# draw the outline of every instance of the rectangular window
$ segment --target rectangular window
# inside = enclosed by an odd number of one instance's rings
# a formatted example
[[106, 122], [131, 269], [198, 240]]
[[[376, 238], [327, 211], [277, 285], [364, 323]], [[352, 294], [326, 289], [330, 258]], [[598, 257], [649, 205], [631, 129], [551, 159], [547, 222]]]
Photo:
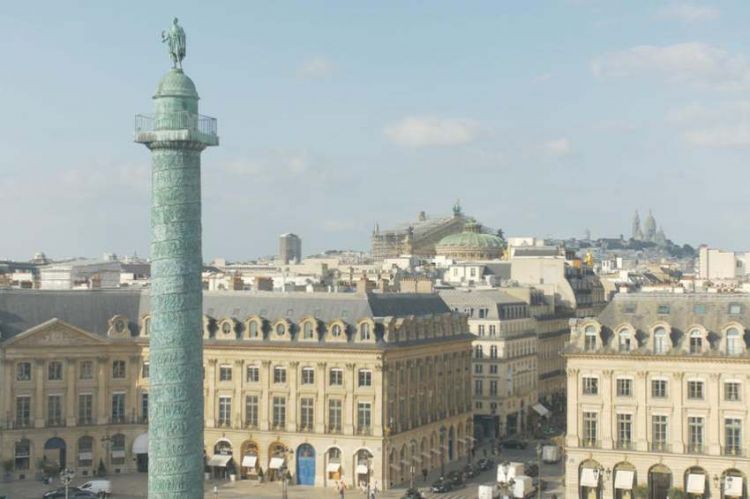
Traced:
[[285, 429], [286, 423], [286, 397], [273, 397], [272, 416], [272, 421], [273, 429]]
[[668, 314], [670, 313], [670, 309], [669, 305], [659, 305], [657, 311], [658, 314]]
[[666, 448], [668, 435], [667, 430], [667, 415], [654, 415], [652, 418], [652, 451], [663, 451], [667, 450]]
[[80, 364], [80, 379], [93, 379], [93, 375], [94, 371], [93, 361], [82, 361]]
[[475, 374], [482, 374], [483, 372], [483, 365], [479, 363], [478, 363], [474, 365], [474, 370]]
[[16, 366], [16, 381], [30, 381], [32, 374], [32, 368], [31, 363], [27, 362], [19, 362]]
[[728, 418], [724, 420], [724, 437], [725, 435], [724, 452], [725, 455], [737, 456], [742, 455], [741, 451], [742, 447], [741, 436], [741, 420], [736, 418]]
[[633, 393], [632, 391], [633, 381], [630, 379], [617, 379], [616, 382], [617, 396], [622, 397], [632, 397]]
[[706, 313], [706, 309], [705, 304], [695, 304], [693, 307], [693, 312], [698, 315], [702, 315]]
[[328, 421], [329, 431], [334, 432], [340, 432], [342, 425], [342, 401], [337, 399], [329, 399], [329, 408]]
[[144, 362], [142, 366], [142, 378], [147, 379], [150, 377], [150, 366], [149, 362]]
[[113, 423], [123, 423], [125, 420], [125, 393], [116, 393], [112, 395], [111, 414], [111, 418]]
[[93, 394], [80, 394], [78, 398], [78, 418], [79, 424], [84, 425], [94, 424], [93, 417]]
[[227, 365], [221, 365], [219, 368], [219, 381], [231, 381], [232, 379], [232, 370], [231, 366]]
[[497, 395], [497, 388], [498, 386], [497, 381], [493, 380], [491, 381], [490, 382], [490, 388], [489, 386], [490, 395], [493, 396]]
[[53, 361], [48, 363], [48, 380], [53, 381], [58, 381], [63, 379], [63, 367], [61, 362], [57, 361]]
[[490, 374], [497, 374], [498, 370], [498, 366], [493, 364], [494, 365], [490, 365]]
[[738, 315], [742, 313], [742, 308], [741, 304], [737, 303], [733, 303], [729, 305], [729, 314], [734, 315]]
[[483, 380], [475, 380], [475, 395], [478, 396], [482, 396], [483, 394]]
[[693, 400], [701, 400], [704, 398], [703, 383], [702, 381], [687, 381], [688, 391], [687, 398]]
[[583, 395], [598, 395], [598, 378], [592, 377], [583, 377]]
[[495, 336], [496, 334], [496, 325], [490, 325], [489, 328], [489, 332], [491, 336]]
[[314, 398], [302, 398], [300, 401], [300, 417], [301, 431], [312, 431], [314, 427]]
[[655, 379], [651, 381], [651, 394], [652, 398], [667, 398], [667, 381], [662, 379]]
[[124, 379], [126, 376], [126, 366], [125, 361], [121, 360], [114, 360], [112, 366], [112, 379]]
[[357, 410], [357, 431], [361, 434], [369, 434], [371, 426], [371, 403], [367, 402], [359, 402]]
[[142, 422], [148, 422], [148, 408], [149, 396], [148, 392], [142, 392], [141, 395], [141, 412], [140, 414]]
[[31, 418], [30, 420], [31, 413], [31, 396], [20, 396], [16, 398], [16, 427], [30, 427]]
[[372, 371], [364, 369], [358, 370], [358, 387], [368, 387], [372, 386]]
[[598, 414], [594, 412], [583, 412], [583, 447], [595, 447], [596, 445], [598, 434]]
[[259, 366], [247, 366], [246, 371], [246, 382], [251, 383], [255, 383], [259, 382]]
[[231, 397], [227, 396], [219, 396], [219, 407], [218, 422], [219, 426], [231, 426]]
[[306, 385], [310, 385], [314, 384], [315, 380], [315, 371], [313, 367], [303, 367], [301, 373], [301, 384]]
[[62, 395], [49, 395], [47, 398], [47, 426], [58, 426], [62, 425]]
[[276, 366], [274, 369], [273, 373], [274, 377], [274, 383], [279, 384], [287, 383], [286, 382], [287, 378], [286, 377], [286, 370], [284, 367]]
[[245, 423], [246, 427], [255, 428], [258, 426], [259, 412], [259, 397], [256, 395], [247, 395], [245, 399]]
[[724, 382], [724, 400], [729, 401], [740, 401], [740, 382], [730, 381], [732, 382]]
[[688, 417], [688, 453], [703, 453], [704, 428], [704, 417]]
[[619, 448], [627, 449], [631, 447], [632, 439], [632, 414], [617, 414], [617, 435]]
[[339, 368], [332, 368], [329, 372], [329, 384], [333, 386], [339, 386], [343, 385], [343, 370]]
[[484, 336], [485, 334], [485, 326], [483, 325], [479, 325], [478, 328], [478, 335], [480, 336]]

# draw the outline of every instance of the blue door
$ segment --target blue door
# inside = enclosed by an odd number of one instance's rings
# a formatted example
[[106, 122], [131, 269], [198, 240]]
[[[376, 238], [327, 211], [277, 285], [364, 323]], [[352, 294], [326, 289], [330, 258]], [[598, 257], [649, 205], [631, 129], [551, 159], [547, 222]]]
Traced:
[[303, 485], [315, 485], [315, 450], [310, 444], [303, 444], [298, 447], [297, 454], [297, 476], [298, 484]]

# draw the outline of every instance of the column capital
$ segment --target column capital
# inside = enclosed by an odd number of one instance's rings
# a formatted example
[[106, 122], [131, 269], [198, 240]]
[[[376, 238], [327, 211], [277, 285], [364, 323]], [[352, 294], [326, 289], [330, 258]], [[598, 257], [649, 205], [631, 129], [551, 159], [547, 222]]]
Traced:
[[296, 369], [299, 365], [299, 361], [292, 361], [288, 363], [292, 368]]
[[207, 361], [208, 365], [212, 367], [215, 367], [217, 363], [217, 359], [215, 358], [209, 358]]

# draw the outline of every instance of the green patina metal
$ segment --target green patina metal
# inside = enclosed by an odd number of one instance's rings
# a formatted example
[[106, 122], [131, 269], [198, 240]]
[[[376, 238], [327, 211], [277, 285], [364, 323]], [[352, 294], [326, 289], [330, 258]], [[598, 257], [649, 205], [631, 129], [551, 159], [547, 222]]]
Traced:
[[145, 144], [152, 152], [152, 203], [151, 218], [152, 236], [150, 366], [149, 474], [148, 481], [149, 498], [203, 498], [204, 443], [203, 439], [202, 316], [201, 191], [200, 154], [205, 147], [218, 145], [215, 119], [198, 115], [198, 94], [192, 81], [179, 68], [174, 68], [162, 78], [154, 98], [156, 114], [136, 116], [136, 142]]

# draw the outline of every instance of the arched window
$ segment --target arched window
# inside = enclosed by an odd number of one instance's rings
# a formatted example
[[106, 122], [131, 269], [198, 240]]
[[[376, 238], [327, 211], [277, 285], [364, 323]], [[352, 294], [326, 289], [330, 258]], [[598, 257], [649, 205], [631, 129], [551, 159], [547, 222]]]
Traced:
[[92, 466], [93, 462], [93, 437], [89, 436], [84, 436], [78, 439], [78, 465], [82, 467], [88, 467]]
[[595, 326], [587, 326], [585, 329], [585, 343], [584, 347], [585, 351], [595, 351], [597, 344], [597, 334]]
[[742, 353], [741, 338], [740, 331], [736, 328], [732, 327], [726, 331], [726, 351], [728, 355], [738, 355]]
[[150, 336], [150, 333], [151, 321], [150, 317], [146, 317], [143, 321], [143, 326], [142, 331], [144, 336]]
[[483, 357], [483, 349], [481, 345], [476, 345], [474, 349], [475, 358], [480, 359], [484, 358]]
[[311, 322], [305, 322], [303, 328], [303, 338], [306, 339], [312, 339], [313, 337], [313, 326]]
[[338, 337], [341, 335], [342, 331], [342, 329], [340, 325], [338, 324], [334, 324], [331, 329], [331, 333], [333, 335], [331, 336]]
[[668, 348], [668, 337], [666, 329], [662, 327], [658, 327], [654, 332], [654, 353], [659, 354], [663, 354], [667, 352]]
[[280, 336], [282, 336], [285, 334], [286, 330], [286, 325], [282, 323], [278, 323], [276, 327], [276, 334]]
[[703, 349], [703, 333], [699, 330], [695, 329], [690, 332], [689, 341], [689, 352], [692, 354], [697, 354], [702, 353]]
[[252, 338], [257, 338], [258, 336], [258, 323], [254, 320], [249, 322], [249, 336]]
[[618, 348], [620, 352], [628, 352], [632, 350], [633, 336], [629, 330], [621, 330], [619, 333], [619, 343]]
[[223, 322], [221, 327], [223, 335], [229, 335], [232, 331], [232, 325], [227, 321]]
[[122, 434], [116, 434], [111, 437], [111, 463], [121, 465], [125, 463], [125, 436]]
[[360, 330], [361, 340], [366, 341], [366, 340], [370, 340], [371, 335], [370, 330], [370, 324], [368, 323], [364, 323], [360, 325]]

